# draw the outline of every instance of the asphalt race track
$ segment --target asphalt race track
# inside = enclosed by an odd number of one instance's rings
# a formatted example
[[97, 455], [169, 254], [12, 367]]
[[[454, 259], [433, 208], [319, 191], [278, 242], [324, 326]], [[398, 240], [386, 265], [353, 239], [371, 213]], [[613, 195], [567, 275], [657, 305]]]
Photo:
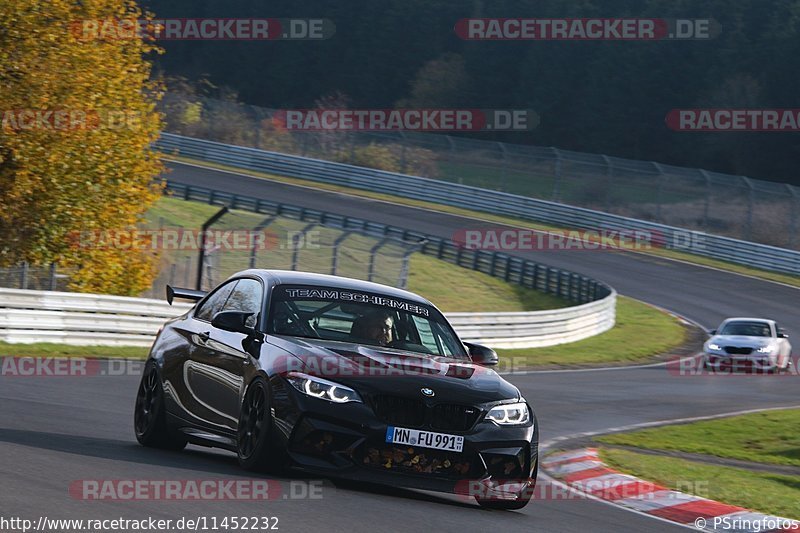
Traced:
[[[200, 480], [214, 478], [247, 478], [230, 454], [193, 447], [179, 453], [155, 451], [137, 446], [132, 427], [132, 412], [139, 376], [135, 371], [113, 376], [71, 377], [0, 377], [0, 452], [0, 516], [18, 516], [36, 521], [44, 512], [49, 518], [159, 518], [247, 516], [278, 516], [281, 531], [458, 531], [679, 531], [678, 527], [598, 502], [577, 499], [532, 501], [522, 512], [497, 512], [482, 510], [462, 498], [386, 488], [345, 486], [322, 480], [319, 499], [279, 499], [273, 502], [82, 501], [70, 495], [68, 488], [75, 480], [96, 479]], [[537, 410], [543, 441], [584, 432], [640, 423], [753, 409], [800, 404], [800, 376], [678, 376], [661, 367], [596, 371], [532, 373], [509, 376]], [[524, 256], [606, 280], [622, 294], [660, 305], [710, 328], [728, 315], [760, 315], [777, 318], [793, 337], [800, 333], [797, 289], [690, 265], [627, 252], [528, 252]], [[448, 237], [458, 229], [494, 226], [460, 217], [303, 188], [174, 163], [170, 180], [350, 215]], [[287, 493], [319, 481], [299, 476], [278, 478]]]

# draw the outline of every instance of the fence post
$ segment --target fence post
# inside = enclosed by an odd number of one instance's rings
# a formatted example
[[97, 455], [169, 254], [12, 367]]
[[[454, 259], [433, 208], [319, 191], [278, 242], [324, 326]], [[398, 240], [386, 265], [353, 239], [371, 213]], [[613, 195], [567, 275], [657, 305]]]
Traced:
[[388, 237], [385, 237], [370, 249], [370, 256], [368, 268], [368, 281], [373, 281], [376, 255], [379, 250], [389, 239]]
[[331, 275], [337, 275], [338, 266], [339, 254], [338, 254], [340, 246], [352, 233], [352, 231], [345, 231], [334, 241], [333, 245], [331, 267]]
[[559, 201], [561, 193], [560, 191], [562, 175], [562, 159], [560, 151], [554, 147], [550, 147], [555, 156], [555, 168], [554, 183], [551, 198], [552, 201], [557, 202]]
[[792, 197], [792, 204], [790, 222], [789, 235], [788, 248], [792, 248], [795, 246], [796, 234], [798, 230], [798, 211], [800, 211], [800, 193], [796, 187], [786, 184], [787, 189]]
[[20, 283], [20, 289], [28, 289], [28, 283], [29, 265], [27, 261], [23, 261], [22, 263]]
[[399, 282], [398, 284], [400, 289], [407, 289], [409, 273], [410, 269], [410, 257], [422, 246], [418, 245], [407, 249], [403, 256]]
[[748, 188], [748, 207], [746, 221], [744, 240], [750, 240], [751, 238], [753, 215], [754, 201], [755, 189], [751, 180], [744, 176], [740, 176], [740, 177]]
[[57, 288], [57, 266], [56, 262], [51, 262], [50, 267], [49, 286], [51, 291], [55, 291]]
[[292, 244], [293, 252], [292, 250], [291, 270], [296, 271], [298, 264], [300, 247], [298, 242], [301, 235], [305, 241], [305, 235], [309, 230], [317, 225], [316, 223], [311, 223], [301, 229], [299, 233], [293, 235], [292, 240]]
[[606, 192], [604, 202], [604, 207], [605, 211], [609, 212], [610, 210], [613, 184], [613, 167], [609, 157], [605, 155], [600, 155], [606, 164]]
[[277, 216], [273, 215], [262, 220], [251, 232], [251, 246], [249, 262], [249, 268], [252, 269], [256, 268], [257, 251], [258, 239], [255, 238], [257, 233], [262, 231], [273, 222], [276, 217]]
[[707, 232], [709, 220], [710, 205], [712, 192], [712, 181], [710, 176], [706, 170], [700, 170], [700, 172], [703, 177], [705, 181], [706, 187], [706, 192], [704, 205], [703, 224], [703, 230]]
[[[227, 206], [224, 206], [204, 223], [202, 227], [199, 246], [200, 247], [198, 259], [198, 270], [196, 286], [196, 290], [202, 290], [203, 269], [205, 260], [205, 255], [206, 235], [208, 228], [228, 212]], [[212, 192], [212, 198], [213, 196], [213, 190]]]
[[659, 176], [658, 177], [659, 179], [657, 188], [656, 207], [656, 213], [655, 220], [661, 222], [661, 214], [663, 199], [663, 192], [664, 184], [666, 180], [666, 176], [661, 165], [655, 162], [651, 162], [658, 172]]

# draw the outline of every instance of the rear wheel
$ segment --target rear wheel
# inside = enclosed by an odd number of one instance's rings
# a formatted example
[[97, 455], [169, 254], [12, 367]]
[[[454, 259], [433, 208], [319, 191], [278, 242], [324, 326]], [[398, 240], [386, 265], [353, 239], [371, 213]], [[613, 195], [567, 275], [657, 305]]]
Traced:
[[183, 449], [187, 443], [186, 439], [175, 431], [170, 429], [166, 422], [166, 417], [163, 388], [157, 366], [151, 359], [146, 365], [137, 394], [134, 416], [134, 428], [138, 442], [145, 446], [164, 449], [179, 450]]
[[263, 378], [256, 378], [248, 389], [241, 409], [237, 435], [237, 454], [240, 465], [245, 469], [264, 472], [277, 470], [281, 463], [279, 455], [272, 450], [270, 445], [272, 433], [272, 419], [269, 401], [268, 384]]

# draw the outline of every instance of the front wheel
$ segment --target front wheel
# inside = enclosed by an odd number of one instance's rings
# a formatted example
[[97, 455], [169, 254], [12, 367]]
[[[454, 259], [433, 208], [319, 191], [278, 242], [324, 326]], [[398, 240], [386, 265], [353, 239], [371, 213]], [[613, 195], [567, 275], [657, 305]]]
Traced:
[[266, 472], [278, 470], [280, 463], [276, 454], [270, 448], [272, 428], [272, 421], [267, 382], [262, 378], [256, 378], [247, 390], [241, 410], [237, 434], [237, 454], [240, 465], [247, 470]]
[[163, 389], [157, 367], [154, 361], [150, 360], [146, 365], [136, 398], [134, 417], [134, 428], [138, 442], [144, 446], [164, 449], [177, 450], [183, 449], [187, 443], [186, 439], [167, 426]]

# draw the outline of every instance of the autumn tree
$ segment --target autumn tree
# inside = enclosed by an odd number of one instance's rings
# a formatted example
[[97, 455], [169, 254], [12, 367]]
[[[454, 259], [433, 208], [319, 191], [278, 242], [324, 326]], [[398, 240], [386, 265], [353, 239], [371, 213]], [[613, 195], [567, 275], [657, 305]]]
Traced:
[[163, 169], [158, 154], [150, 148], [161, 128], [161, 117], [154, 109], [162, 90], [151, 79], [148, 55], [159, 51], [149, 41], [133, 31], [121, 31], [145, 16], [132, 0], [49, 0], [43, 3], [26, 0], [5, 0], [0, 3], [0, 189], [0, 266], [25, 261], [37, 264], [55, 263], [77, 269], [71, 280], [73, 290], [133, 295], [148, 287], [154, 278], [157, 258], [147, 251], [130, 249], [104, 237], [135, 226], [161, 193], [154, 180]]

